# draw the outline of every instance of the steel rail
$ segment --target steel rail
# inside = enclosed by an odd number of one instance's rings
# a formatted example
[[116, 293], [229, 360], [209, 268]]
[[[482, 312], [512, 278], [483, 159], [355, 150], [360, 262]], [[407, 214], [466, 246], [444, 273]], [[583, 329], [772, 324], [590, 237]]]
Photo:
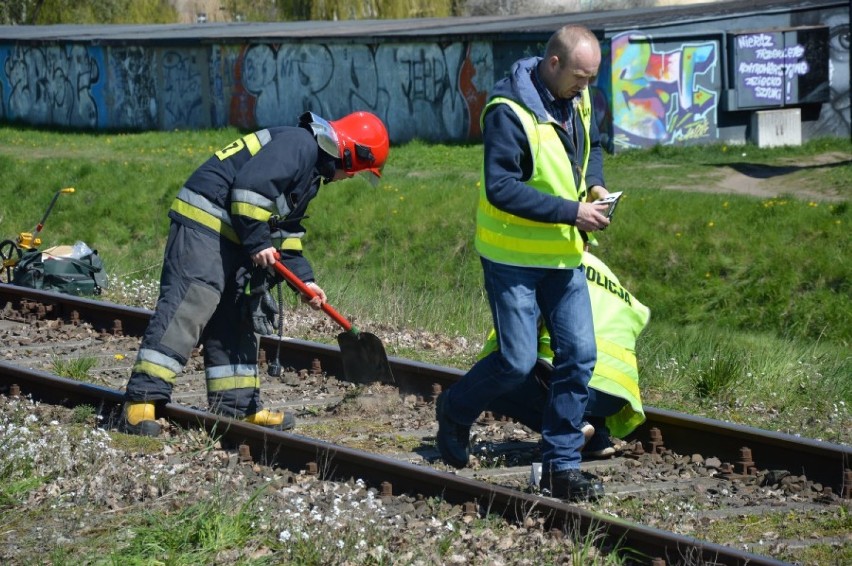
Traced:
[[[852, 466], [852, 447], [763, 430], [752, 427], [645, 406], [647, 421], [624, 440], [638, 440], [644, 443], [656, 442], [675, 452], [686, 455], [696, 452], [715, 456], [735, 469], [738, 464], [747, 465], [748, 460], [760, 469], [783, 469], [827, 486], [839, 494], [851, 488], [844, 483]], [[152, 311], [101, 301], [0, 283], [0, 307], [11, 301], [34, 319], [51, 318], [67, 320], [85, 320], [100, 330], [142, 336]], [[259, 344], [267, 360], [280, 354], [287, 364], [296, 368], [310, 368], [318, 360], [325, 373], [344, 376], [339, 347], [330, 345], [290, 338], [264, 337]], [[389, 363], [400, 391], [434, 398], [439, 391], [452, 385], [465, 373], [460, 370], [389, 356]]]
[[[511, 521], [519, 522], [534, 512], [545, 518], [548, 528], [585, 535], [593, 533], [612, 546], [636, 553], [633, 558], [643, 562], [661, 559], [670, 564], [681, 563], [685, 560], [708, 564], [753, 565], [776, 565], [784, 563], [771, 558], [587, 511], [553, 499], [526, 493], [484, 482], [294, 434], [274, 431], [169, 402], [164, 408], [163, 415], [170, 420], [186, 427], [201, 427], [235, 445], [239, 444], [241, 457], [249, 454], [254, 461], [290, 470], [295, 473], [314, 468], [325, 480], [346, 480], [357, 477], [378, 488], [388, 482], [394, 494], [411, 494], [442, 498], [450, 503], [473, 506], [477, 513], [497, 514]], [[39, 370], [27, 369], [0, 360], [0, 383], [7, 394], [15, 396], [27, 395], [38, 401], [73, 406], [85, 404], [95, 407], [110, 426], [120, 413], [123, 395], [120, 391], [60, 377]]]

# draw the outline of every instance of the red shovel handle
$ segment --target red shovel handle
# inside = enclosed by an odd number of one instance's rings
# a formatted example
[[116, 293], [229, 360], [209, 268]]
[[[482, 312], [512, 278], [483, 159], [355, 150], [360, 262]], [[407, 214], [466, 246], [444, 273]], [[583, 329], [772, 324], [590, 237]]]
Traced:
[[[293, 273], [281, 262], [280, 257], [276, 254], [277, 261], [273, 264], [273, 268], [290, 283], [296, 287], [301, 293], [311, 299], [315, 298], [319, 295], [309, 287]], [[327, 314], [346, 331], [352, 330], [352, 324], [337, 311], [329, 303], [322, 303], [321, 308]]]

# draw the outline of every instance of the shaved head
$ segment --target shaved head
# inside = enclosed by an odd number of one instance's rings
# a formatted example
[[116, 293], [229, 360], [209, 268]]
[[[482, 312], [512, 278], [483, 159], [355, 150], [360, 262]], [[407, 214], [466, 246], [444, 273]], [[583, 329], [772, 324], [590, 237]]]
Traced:
[[565, 64], [581, 42], [582, 43], [598, 45], [598, 40], [595, 36], [588, 28], [578, 25], [566, 25], [555, 32], [548, 41], [545, 52], [545, 58], [556, 56]]
[[539, 67], [543, 82], [556, 98], [571, 98], [584, 89], [596, 77], [601, 60], [600, 46], [597, 38], [588, 28], [578, 25], [567, 25], [556, 31], [548, 41], [543, 60]]

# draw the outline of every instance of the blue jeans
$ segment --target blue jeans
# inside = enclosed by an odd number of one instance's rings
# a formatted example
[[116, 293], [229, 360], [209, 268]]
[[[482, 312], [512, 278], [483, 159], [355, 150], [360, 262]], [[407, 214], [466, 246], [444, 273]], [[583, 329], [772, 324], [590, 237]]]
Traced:
[[[548, 400], [548, 391], [534, 375], [530, 374], [521, 386], [496, 398], [488, 405], [487, 410], [512, 418], [533, 430], [540, 433], [542, 429], [544, 411]], [[586, 450], [599, 450], [611, 444], [609, 440], [610, 433], [605, 421], [606, 417], [616, 414], [627, 404], [626, 400], [590, 387], [588, 399], [583, 418], [595, 427], [595, 435], [586, 446]]]
[[537, 358], [539, 312], [550, 334], [554, 368], [542, 419], [542, 462], [545, 469], [556, 472], [579, 467], [584, 438], [580, 429], [588, 396], [588, 386], [596, 361], [596, 347], [591, 307], [586, 280], [581, 268], [567, 269], [527, 268], [496, 263], [482, 258], [485, 286], [491, 309], [499, 349], [476, 363], [447, 393], [447, 406], [449, 417], [461, 425], [470, 426], [495, 399], [520, 387], [531, 373]]

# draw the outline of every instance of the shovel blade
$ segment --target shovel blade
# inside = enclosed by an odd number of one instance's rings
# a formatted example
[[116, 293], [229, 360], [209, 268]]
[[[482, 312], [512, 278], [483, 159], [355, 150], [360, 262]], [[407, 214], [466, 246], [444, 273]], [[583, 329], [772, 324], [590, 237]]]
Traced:
[[341, 333], [336, 337], [340, 348], [345, 377], [349, 380], [356, 383], [370, 383], [378, 381], [391, 384], [395, 382], [384, 347], [378, 337], [370, 333], [349, 331]]

